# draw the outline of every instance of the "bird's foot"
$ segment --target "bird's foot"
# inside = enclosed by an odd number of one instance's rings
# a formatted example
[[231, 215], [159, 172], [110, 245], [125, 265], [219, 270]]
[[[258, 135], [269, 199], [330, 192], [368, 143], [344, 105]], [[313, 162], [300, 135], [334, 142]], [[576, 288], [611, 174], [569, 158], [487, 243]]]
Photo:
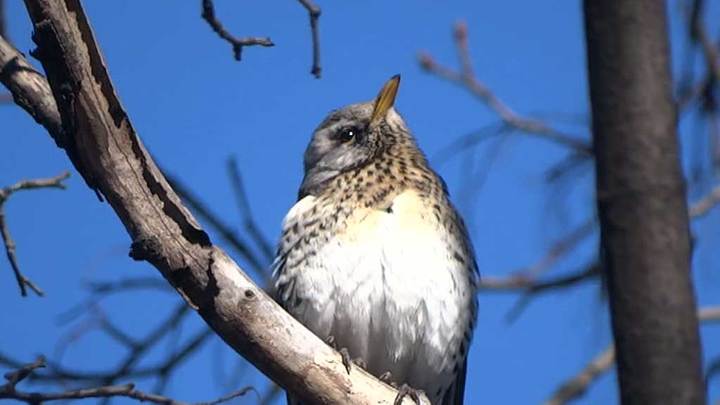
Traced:
[[356, 357], [358, 358], [353, 359], [352, 363], [359, 367], [366, 370], [367, 369], [367, 365], [366, 361], [362, 358], [360, 357]]
[[354, 359], [352, 359], [347, 348], [338, 348], [333, 335], [327, 336], [326, 343], [339, 352], [341, 356], [342, 362], [348, 374], [350, 373], [351, 368], [353, 364], [362, 368], [366, 370], [367, 366], [365, 360], [359, 357]]
[[359, 357], [354, 359], [351, 358], [349, 352], [346, 348], [340, 348], [338, 351], [341, 356], [343, 365], [344, 365], [347, 372], [349, 374], [353, 365], [357, 366], [366, 370], [367, 366], [365, 360]]
[[392, 376], [390, 371], [386, 371], [386, 372], [382, 374], [378, 377], [381, 381], [390, 385], [394, 387], [395, 388], [397, 388], [397, 384], [393, 381], [392, 380]]
[[411, 387], [406, 384], [402, 384], [398, 390], [398, 393], [394, 401], [394, 405], [401, 405], [405, 397], [409, 396], [416, 404], [421, 405], [421, 401], [420, 397], [425, 393], [421, 390], [417, 390]]
[[342, 348], [338, 350], [341, 356], [343, 365], [344, 365], [346, 370], [348, 374], [350, 374], [352, 363], [352, 359], [351, 359], [348, 351], [347, 348]]

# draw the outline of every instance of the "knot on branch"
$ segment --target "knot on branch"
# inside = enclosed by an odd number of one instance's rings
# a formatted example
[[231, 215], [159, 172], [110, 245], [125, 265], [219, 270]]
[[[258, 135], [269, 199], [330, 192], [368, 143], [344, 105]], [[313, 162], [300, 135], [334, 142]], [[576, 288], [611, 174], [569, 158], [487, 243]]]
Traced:
[[152, 262], [152, 260], [161, 256], [162, 245], [157, 238], [151, 237], [153, 238], [144, 238], [133, 241], [130, 248], [129, 256], [136, 261], [148, 261]]

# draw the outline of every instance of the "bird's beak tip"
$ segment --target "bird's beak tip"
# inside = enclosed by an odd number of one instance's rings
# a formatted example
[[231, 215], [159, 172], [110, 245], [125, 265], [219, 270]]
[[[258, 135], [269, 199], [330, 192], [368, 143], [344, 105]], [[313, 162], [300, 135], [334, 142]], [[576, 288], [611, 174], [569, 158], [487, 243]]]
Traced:
[[401, 77], [399, 73], [393, 76], [386, 82], [375, 100], [375, 104], [371, 118], [371, 122], [375, 122], [386, 115], [390, 108], [393, 107], [399, 87]]

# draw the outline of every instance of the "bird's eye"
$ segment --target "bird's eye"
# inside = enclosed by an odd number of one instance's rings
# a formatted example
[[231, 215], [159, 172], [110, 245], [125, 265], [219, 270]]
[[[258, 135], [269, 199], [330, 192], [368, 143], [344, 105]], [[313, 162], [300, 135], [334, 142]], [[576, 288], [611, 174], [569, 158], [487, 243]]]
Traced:
[[355, 138], [359, 135], [360, 131], [358, 128], [354, 127], [346, 127], [348, 128], [344, 128], [339, 131], [338, 136], [339, 140], [343, 142], [348, 142]]

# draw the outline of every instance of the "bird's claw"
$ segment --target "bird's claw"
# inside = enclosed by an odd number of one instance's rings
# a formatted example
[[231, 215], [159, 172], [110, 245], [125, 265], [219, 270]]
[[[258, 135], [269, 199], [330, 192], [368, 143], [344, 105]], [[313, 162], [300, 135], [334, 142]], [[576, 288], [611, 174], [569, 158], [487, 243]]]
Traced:
[[333, 335], [329, 335], [326, 340], [326, 343], [330, 346], [334, 348], [336, 348], [335, 342], [335, 338]]
[[394, 401], [394, 405], [401, 405], [405, 397], [409, 396], [416, 404], [421, 405], [421, 401], [420, 397], [424, 394], [423, 391], [412, 388], [406, 384], [402, 384], [398, 390], [398, 393]]
[[352, 359], [351, 359], [348, 351], [347, 348], [342, 348], [338, 350], [341, 356], [343, 365], [344, 365], [346, 370], [348, 374], [350, 374], [352, 363]]
[[348, 374], [350, 373], [353, 364], [365, 369], [368, 367], [365, 360], [360, 357], [352, 359], [347, 348], [338, 348], [335, 340], [334, 336], [331, 335], [326, 338], [326, 343], [334, 349], [338, 351], [341, 356], [342, 362]]
[[397, 388], [397, 384], [393, 381], [392, 380], [392, 376], [390, 371], [386, 371], [386, 372], [382, 374], [378, 377], [381, 381], [386, 383], [390, 385], [394, 388]]
[[340, 353], [343, 365], [344, 365], [347, 372], [349, 375], [353, 364], [361, 368], [366, 369], [366, 364], [365, 360], [359, 357], [354, 359], [351, 358], [349, 352], [346, 348], [341, 348], [337, 351]]

